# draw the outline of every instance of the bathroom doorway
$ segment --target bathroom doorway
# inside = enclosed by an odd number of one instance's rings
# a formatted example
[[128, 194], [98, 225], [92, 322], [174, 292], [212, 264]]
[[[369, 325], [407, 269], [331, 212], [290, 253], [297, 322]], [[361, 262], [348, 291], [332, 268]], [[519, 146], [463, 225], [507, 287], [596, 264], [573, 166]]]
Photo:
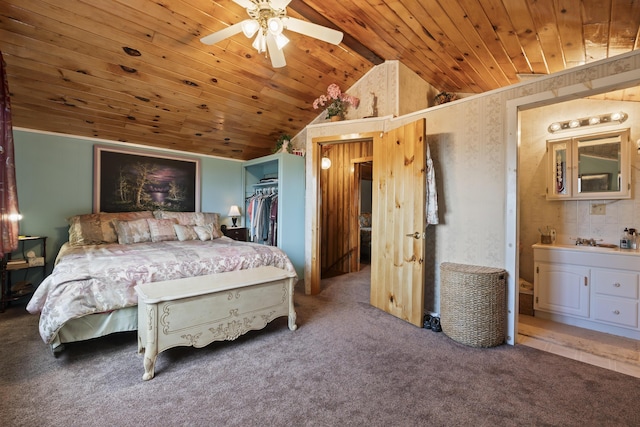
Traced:
[[352, 243], [359, 248], [357, 254], [354, 258], [354, 271], [360, 271], [363, 264], [367, 265], [371, 263], [372, 211], [373, 157], [366, 157], [352, 160], [353, 168], [354, 202], [352, 206], [357, 216], [357, 222], [353, 220], [352, 231], [357, 239]]
[[[558, 239], [561, 244], [568, 244], [577, 237], [596, 237], [608, 242], [617, 239], [616, 230], [624, 228], [618, 221], [624, 216], [620, 212], [633, 211], [634, 201], [600, 202], [610, 210], [600, 215], [590, 210], [592, 201], [547, 201], [545, 196], [547, 183], [546, 140], [560, 138], [547, 131], [551, 123], [560, 120], [606, 113], [612, 111], [623, 111], [637, 117], [640, 113], [637, 103], [624, 100], [640, 89], [633, 87], [600, 93], [592, 91], [583, 94], [582, 98], [565, 99], [552, 103], [548, 100], [534, 104], [518, 106], [517, 119], [517, 133], [519, 137], [517, 170], [518, 174], [518, 225], [517, 230], [519, 246], [517, 257], [518, 272], [517, 289], [518, 294], [517, 317], [518, 343], [553, 352], [610, 369], [640, 373], [640, 364], [632, 365], [624, 355], [630, 352], [629, 348], [636, 350], [640, 345], [637, 341], [545, 319], [544, 313], [534, 311], [535, 293], [530, 289], [535, 281], [535, 268], [532, 245], [540, 242], [540, 229], [552, 228], [557, 231]], [[636, 141], [639, 129], [629, 121], [622, 126], [631, 128], [632, 140]], [[631, 166], [638, 171], [638, 163]]]

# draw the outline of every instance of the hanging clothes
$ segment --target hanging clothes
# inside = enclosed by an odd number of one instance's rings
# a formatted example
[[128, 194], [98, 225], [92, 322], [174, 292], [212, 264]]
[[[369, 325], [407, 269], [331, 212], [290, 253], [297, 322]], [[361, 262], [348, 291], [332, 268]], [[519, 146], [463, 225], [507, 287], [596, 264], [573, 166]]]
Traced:
[[276, 245], [277, 219], [277, 199], [278, 197], [276, 188], [262, 188], [256, 190], [256, 193], [247, 199], [247, 204], [246, 211], [249, 216], [249, 237], [250, 241], [274, 246]]
[[426, 221], [427, 225], [434, 225], [439, 223], [438, 214], [438, 209], [435, 174], [433, 163], [430, 153], [430, 148], [427, 143], [426, 174]]

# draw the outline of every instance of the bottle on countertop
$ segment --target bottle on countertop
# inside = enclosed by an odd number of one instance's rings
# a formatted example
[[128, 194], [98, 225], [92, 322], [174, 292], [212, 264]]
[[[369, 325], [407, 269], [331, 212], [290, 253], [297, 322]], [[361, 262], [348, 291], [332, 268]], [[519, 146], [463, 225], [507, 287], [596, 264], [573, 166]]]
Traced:
[[636, 229], [632, 228], [629, 228], [629, 248], [635, 250], [637, 250], [638, 241]]
[[625, 228], [620, 240], [620, 248], [622, 249], [626, 249], [630, 248], [629, 243], [629, 232], [628, 228]]

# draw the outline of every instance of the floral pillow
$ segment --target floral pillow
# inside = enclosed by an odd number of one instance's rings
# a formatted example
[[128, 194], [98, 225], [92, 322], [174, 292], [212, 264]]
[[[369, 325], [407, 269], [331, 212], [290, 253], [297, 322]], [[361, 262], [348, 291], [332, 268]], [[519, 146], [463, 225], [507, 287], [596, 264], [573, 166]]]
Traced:
[[174, 224], [173, 226], [176, 234], [179, 241], [194, 240], [200, 239], [194, 228], [197, 226], [191, 225], [186, 225]]
[[148, 242], [151, 241], [151, 236], [149, 226], [147, 219], [136, 219], [138, 220], [126, 221], [114, 220], [114, 224], [117, 232], [118, 240], [118, 244], [127, 244]]
[[214, 236], [216, 232], [214, 226], [214, 224], [210, 224], [195, 226], [194, 225], [194, 230], [198, 236], [200, 240], [204, 241], [208, 240], [212, 240], [218, 237], [214, 237]]
[[177, 236], [174, 227], [176, 224], [176, 219], [147, 219], [147, 221], [152, 242], [169, 241], [176, 240]]
[[223, 236], [220, 226], [219, 213], [208, 213], [204, 212], [206, 213], [201, 213], [201, 216], [198, 221], [197, 225], [203, 225], [212, 224], [213, 230], [212, 239], [219, 238]]
[[182, 212], [164, 211], [158, 210], [153, 212], [154, 217], [157, 219], [175, 219], [177, 224], [184, 225], [197, 225], [197, 219], [199, 213], [193, 212]]
[[118, 241], [118, 238], [113, 220], [121, 220], [125, 221], [146, 218], [153, 218], [152, 211], [138, 211], [136, 212], [102, 213], [76, 215], [67, 219], [69, 226], [69, 244], [75, 246], [97, 244], [114, 243]]
[[176, 219], [178, 225], [193, 225], [202, 226], [210, 224], [213, 224], [213, 239], [218, 238], [223, 236], [220, 226], [219, 213], [207, 212], [178, 212], [157, 210], [153, 212], [153, 216], [158, 219]]

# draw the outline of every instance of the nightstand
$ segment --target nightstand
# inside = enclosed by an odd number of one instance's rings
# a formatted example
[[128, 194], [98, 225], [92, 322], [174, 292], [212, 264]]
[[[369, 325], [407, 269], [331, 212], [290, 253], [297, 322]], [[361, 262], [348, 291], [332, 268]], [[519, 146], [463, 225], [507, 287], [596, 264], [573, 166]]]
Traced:
[[247, 241], [248, 239], [248, 232], [247, 228], [241, 227], [231, 228], [233, 227], [227, 227], [222, 229], [224, 235], [238, 241]]
[[[19, 245], [16, 253], [21, 253], [21, 257], [17, 258], [12, 258], [12, 253], [6, 253], [0, 262], [0, 312], [4, 312], [5, 308], [13, 301], [16, 301], [32, 294], [36, 288], [33, 286], [43, 280], [46, 274], [46, 243], [47, 237], [43, 236], [19, 236]], [[22, 272], [21, 280], [14, 283], [12, 280], [12, 273], [16, 274]], [[32, 251], [38, 251], [39, 255], [29, 259], [28, 254]], [[28, 272], [36, 268], [36, 276], [31, 276]], [[38, 281], [32, 282], [35, 278]]]

